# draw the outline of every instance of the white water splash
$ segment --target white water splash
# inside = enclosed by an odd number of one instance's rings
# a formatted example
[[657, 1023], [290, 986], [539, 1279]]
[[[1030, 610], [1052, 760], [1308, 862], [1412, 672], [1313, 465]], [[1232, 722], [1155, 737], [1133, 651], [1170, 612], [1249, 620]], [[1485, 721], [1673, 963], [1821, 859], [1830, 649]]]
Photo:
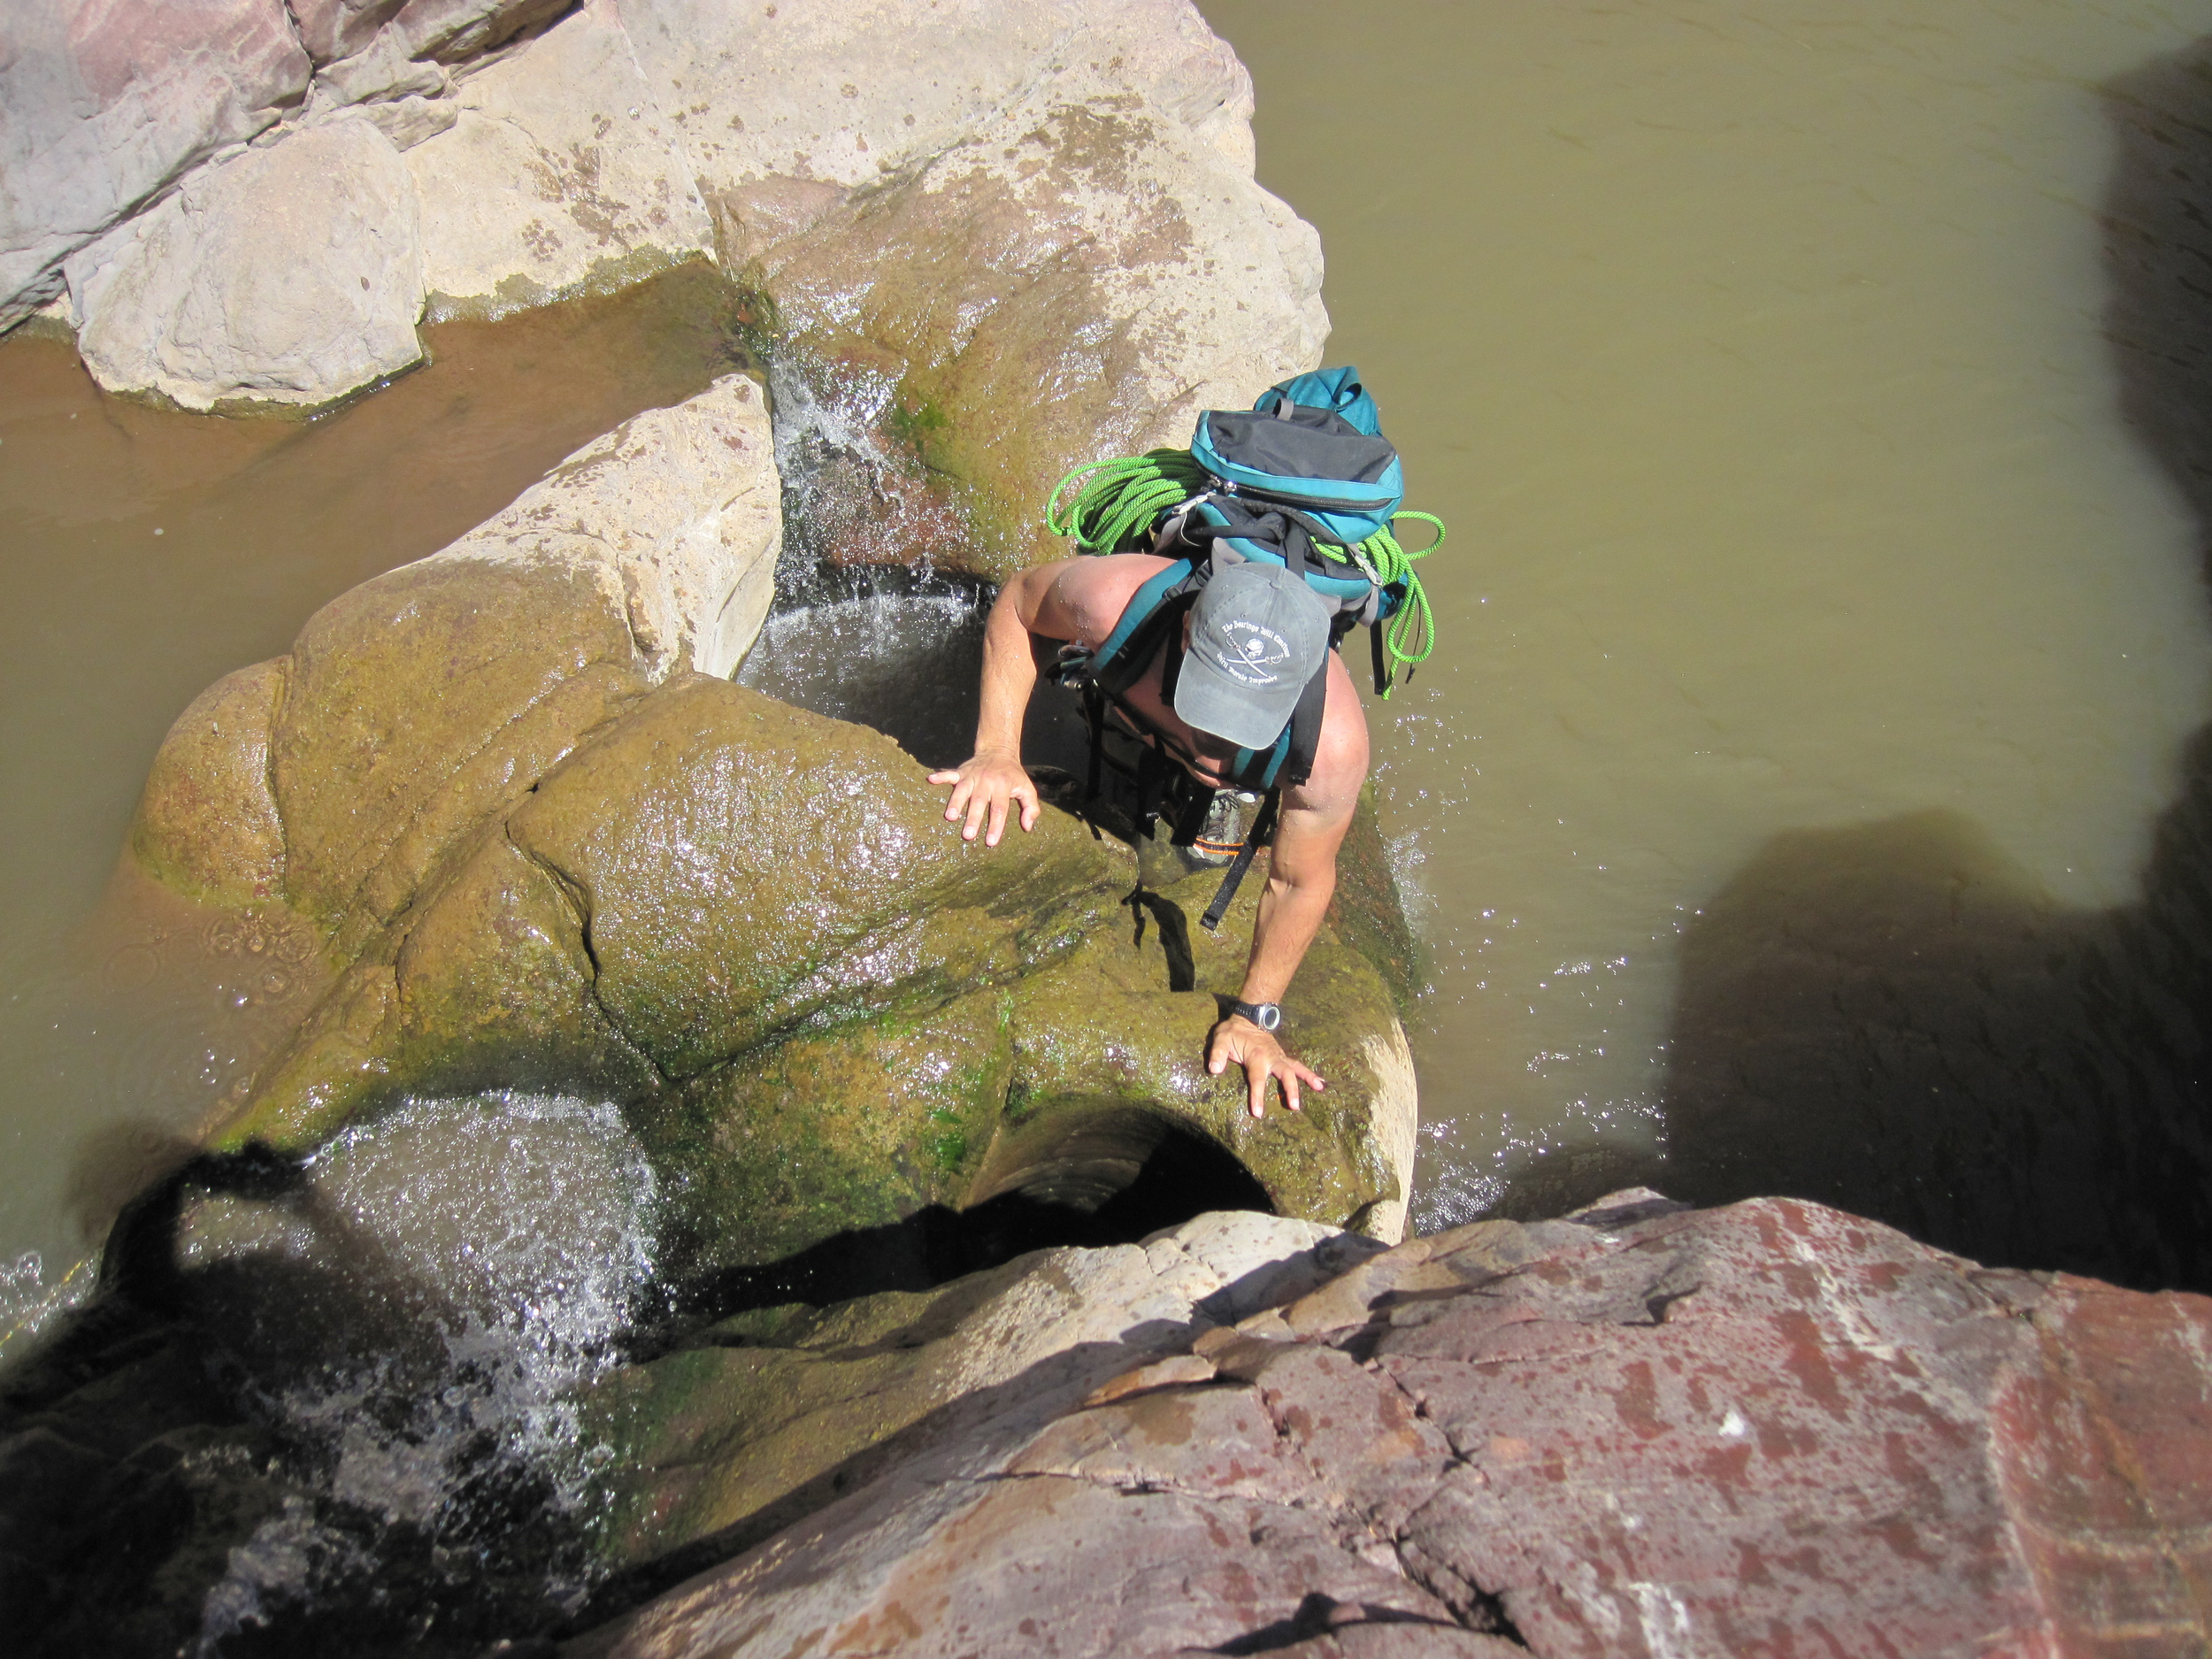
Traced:
[[[502, 1093], [455, 1100], [411, 1101], [373, 1124], [348, 1132], [311, 1161], [311, 1196], [283, 1208], [211, 1201], [188, 1217], [182, 1253], [195, 1265], [264, 1256], [343, 1268], [362, 1285], [382, 1286], [401, 1340], [383, 1351], [341, 1340], [332, 1363], [264, 1394], [263, 1409], [296, 1440], [320, 1449], [328, 1471], [321, 1489], [351, 1513], [426, 1532], [439, 1546], [477, 1540], [472, 1505], [527, 1489], [532, 1502], [559, 1515], [576, 1512], [599, 1461], [585, 1444], [576, 1403], [580, 1389], [617, 1362], [612, 1341], [632, 1320], [653, 1274], [657, 1187], [649, 1165], [614, 1107], [562, 1097]], [[208, 1593], [195, 1654], [212, 1656], [229, 1635], [377, 1571], [373, 1550], [300, 1501], [233, 1551], [225, 1577]], [[580, 1604], [591, 1584], [581, 1557], [548, 1571], [545, 1600], [564, 1609]], [[303, 1320], [329, 1317], [326, 1310], [296, 1310]]]

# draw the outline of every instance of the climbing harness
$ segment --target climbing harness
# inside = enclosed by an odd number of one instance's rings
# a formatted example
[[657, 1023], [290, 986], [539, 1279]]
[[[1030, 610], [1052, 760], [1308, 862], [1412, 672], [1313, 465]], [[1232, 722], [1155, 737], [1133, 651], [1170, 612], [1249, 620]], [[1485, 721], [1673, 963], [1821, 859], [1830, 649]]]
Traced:
[[[1229, 565], [1255, 559], [1294, 571], [1331, 611], [1331, 649], [1362, 623], [1369, 626], [1375, 689], [1387, 700], [1402, 667], [1408, 680], [1435, 649], [1434, 618], [1413, 565], [1444, 541], [1444, 524], [1431, 513], [1402, 511], [1402, 467], [1355, 367], [1303, 373], [1269, 388], [1249, 411], [1207, 411], [1199, 416], [1191, 447], [1087, 464], [1061, 479], [1046, 503], [1047, 526], [1093, 555], [1145, 550], [1175, 560], [1139, 588], [1110, 634], [1095, 649], [1063, 648], [1053, 678], [1082, 691], [1090, 742], [1087, 797], [1095, 802], [1107, 768], [1134, 787], [1141, 833], [1168, 818], [1173, 844], [1229, 869], [1201, 925], [1215, 929], [1279, 818], [1280, 789], [1304, 783], [1310, 771], [1325, 710], [1326, 657], [1271, 748], [1238, 750], [1223, 789], [1209, 788], [1164, 757], [1172, 741], [1127, 703], [1125, 694], [1160, 659], [1163, 700], [1171, 703], [1183, 656], [1183, 618], [1214, 573]], [[1422, 520], [1435, 531], [1427, 546], [1408, 550], [1394, 534], [1398, 519]], [[1110, 733], [1137, 743], [1133, 764], [1107, 756]]]

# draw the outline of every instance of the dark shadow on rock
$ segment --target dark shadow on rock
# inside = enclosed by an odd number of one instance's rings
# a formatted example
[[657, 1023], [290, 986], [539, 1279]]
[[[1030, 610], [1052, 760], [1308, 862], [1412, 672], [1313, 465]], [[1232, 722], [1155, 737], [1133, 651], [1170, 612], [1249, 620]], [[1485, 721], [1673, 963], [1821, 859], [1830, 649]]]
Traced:
[[1063, 1246], [1097, 1247], [1133, 1241], [1213, 1210], [1250, 1210], [1271, 1214], [1272, 1207], [1258, 1181], [1226, 1150], [1194, 1133], [1165, 1127], [1129, 1183], [1093, 1208], [1010, 1190], [963, 1210], [934, 1204], [894, 1224], [839, 1233], [774, 1263], [720, 1270], [670, 1291], [672, 1318], [680, 1326], [718, 1320], [739, 1312], [795, 1302], [825, 1305], [886, 1291], [923, 1291], [1041, 1248]]
[[[1875, 1217], [1984, 1263], [2080, 1271], [2147, 1288], [2212, 1289], [2212, 727], [2185, 746], [2176, 799], [2157, 825], [2139, 903], [2096, 913], [2055, 908], [1968, 819], [1936, 811], [1858, 828], [1793, 833], [1775, 838], [1711, 900], [1686, 937], [1664, 1106], [1670, 1151], [1645, 1179], [1702, 1204], [1768, 1193], [1813, 1198]], [[2108, 83], [2101, 91], [2119, 154], [2104, 196], [2105, 326], [2119, 378], [2121, 413], [2194, 511], [2201, 557], [2212, 565], [2212, 38]]]
[[[500, 1417], [513, 1359], [467, 1337], [466, 1317], [307, 1182], [303, 1163], [256, 1142], [236, 1152], [196, 1154], [124, 1203], [104, 1251], [97, 1294], [0, 1373], [0, 1605], [8, 1609], [12, 1654], [171, 1656], [216, 1632], [209, 1655], [463, 1655], [497, 1640], [532, 1641], [563, 1622], [595, 1578], [581, 1516], [557, 1502], [557, 1460], [514, 1455]], [[664, 1317], [617, 1346], [641, 1358], [702, 1324], [750, 1309], [932, 1287], [1047, 1246], [1125, 1243], [1216, 1208], [1269, 1208], [1264, 1191], [1226, 1150], [1168, 1126], [1130, 1179], [1092, 1206], [1043, 1199], [1015, 1188], [962, 1213], [934, 1207], [895, 1225], [841, 1233], [780, 1262], [731, 1271], [671, 1291]], [[281, 1212], [315, 1241], [304, 1253], [265, 1249], [197, 1263], [180, 1255], [180, 1229], [195, 1205], [211, 1197]], [[429, 1446], [440, 1496], [429, 1516], [405, 1517], [348, 1488], [343, 1464]], [[771, 1532], [840, 1494], [858, 1477], [847, 1469], [777, 1511]]]

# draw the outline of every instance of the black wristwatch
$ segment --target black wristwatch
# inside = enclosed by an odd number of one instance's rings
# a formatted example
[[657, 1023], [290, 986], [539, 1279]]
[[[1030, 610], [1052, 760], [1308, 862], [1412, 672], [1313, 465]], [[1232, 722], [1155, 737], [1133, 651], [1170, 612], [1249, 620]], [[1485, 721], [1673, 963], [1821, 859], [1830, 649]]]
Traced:
[[1246, 1018], [1263, 1032], [1273, 1033], [1280, 1026], [1283, 1010], [1279, 1003], [1271, 1002], [1255, 1003], [1235, 1001], [1230, 1004], [1231, 1012]]

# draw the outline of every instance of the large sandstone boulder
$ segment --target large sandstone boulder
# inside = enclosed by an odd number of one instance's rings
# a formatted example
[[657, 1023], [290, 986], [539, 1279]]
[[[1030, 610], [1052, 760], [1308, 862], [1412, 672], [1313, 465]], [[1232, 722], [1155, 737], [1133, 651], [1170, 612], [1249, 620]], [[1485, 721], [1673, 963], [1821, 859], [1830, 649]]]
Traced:
[[908, 177], [831, 201], [819, 186], [770, 180], [722, 193], [725, 262], [761, 296], [764, 342], [779, 400], [779, 447], [810, 551], [833, 563], [928, 563], [1000, 582], [1033, 561], [1063, 554], [1041, 526], [1043, 499], [1056, 479], [1082, 462], [1187, 441], [1199, 409], [1244, 406], [1271, 382], [1318, 364], [1325, 335], [1317, 239], [1235, 160], [1193, 129], [1126, 93], [1071, 103], [1056, 84], [1018, 104]]
[[[316, 408], [416, 362], [419, 319], [494, 313], [633, 280], [692, 256], [756, 262], [793, 428], [785, 448], [832, 437], [836, 465], [858, 469], [871, 508], [837, 518], [820, 538], [837, 558], [942, 562], [1002, 577], [1031, 546], [1037, 478], [1110, 449], [1180, 435], [1191, 412], [1316, 362], [1325, 329], [1313, 233], [1252, 181], [1249, 77], [1187, 0], [947, 0], [918, 17], [883, 0], [803, 0], [740, 12], [700, 0], [595, 0], [566, 14], [556, 0], [228, 0], [160, 30], [91, 0], [71, 0], [42, 25], [66, 34], [9, 68], [7, 196], [0, 199], [0, 327], [46, 303], [65, 258], [73, 322], [100, 382], [204, 409], [235, 399]], [[812, 226], [806, 245], [769, 257], [772, 246]]]
[[0, 23], [0, 330], [13, 326], [55, 295], [61, 259], [152, 199], [176, 178], [211, 156], [271, 127], [306, 91], [311, 66], [288, 22], [284, 0], [203, 0], [192, 4], [132, 5], [104, 0], [11, 6]]
[[1803, 1652], [1939, 1655], [2200, 1653], [2212, 1633], [2200, 1587], [2212, 1566], [2212, 1301], [1982, 1268], [1836, 1211], [1780, 1199], [1692, 1213], [1639, 1191], [1560, 1222], [1486, 1222], [1408, 1243], [1166, 1357], [1143, 1356], [1070, 1409], [1051, 1361], [991, 1394], [909, 1455], [856, 1463], [873, 1481], [565, 1651], [579, 1659], [669, 1659], [733, 1651], [976, 1655], [1256, 1652], [1330, 1655], [1533, 1653], [1552, 1659]]
[[756, 387], [734, 377], [676, 409], [648, 412], [572, 457], [511, 506], [440, 554], [362, 585], [311, 618], [288, 657], [225, 680], [186, 712], [158, 757], [132, 837], [140, 867], [193, 898], [236, 906], [279, 898], [324, 937], [330, 988], [221, 1122], [219, 1138], [304, 1148], [410, 1095], [539, 1087], [618, 1100], [649, 1148], [680, 1218], [670, 1267], [694, 1273], [778, 1260], [839, 1233], [1001, 1202], [1094, 1213], [1168, 1166], [1226, 1158], [1210, 1204], [1246, 1203], [1394, 1239], [1402, 1229], [1414, 1143], [1414, 1079], [1389, 981], [1361, 948], [1379, 926], [1354, 897], [1307, 956], [1294, 1000], [1294, 1041], [1332, 1083], [1297, 1115], [1247, 1116], [1240, 1080], [1203, 1071], [1204, 1036], [1239, 981], [1261, 880], [1250, 881], [1217, 935], [1191, 926], [1214, 877], [1141, 893], [1133, 854], [1058, 810], [995, 851], [962, 841], [921, 766], [885, 736], [744, 690], [726, 680], [768, 608], [780, 523], [764, 411]]
[[323, 926], [342, 960], [407, 902], [426, 871], [530, 787], [592, 725], [679, 670], [729, 671], [766, 613], [780, 536], [780, 498], [762, 396], [751, 380], [730, 376], [680, 406], [645, 412], [578, 452], [512, 504], [440, 554], [363, 584], [316, 613], [288, 657], [220, 681], [180, 718], [157, 757], [131, 836], [142, 866], [189, 895], [233, 901], [274, 893]]
[[423, 308], [422, 261], [412, 185], [397, 150], [371, 121], [351, 119], [327, 123], [194, 174], [173, 197], [71, 256], [66, 264], [80, 349], [95, 377], [111, 389], [156, 393], [188, 409], [204, 410], [235, 402], [313, 408], [413, 365], [422, 356], [414, 325]]
[[1132, 95], [1219, 146], [1250, 173], [1251, 81], [1240, 63], [1187, 0], [938, 0], [922, 18], [898, 0], [791, 0], [734, 29], [718, 0], [618, 0], [619, 16], [709, 194], [772, 179], [811, 180], [846, 188], [880, 180], [965, 141], [1041, 87], [1075, 104], [1099, 96]]
[[[921, 766], [879, 733], [792, 708], [723, 680], [691, 674], [640, 698], [633, 689], [575, 694], [603, 723], [557, 762], [546, 743], [526, 751], [527, 794], [514, 790], [511, 746], [530, 741], [520, 718], [410, 816], [390, 792], [413, 784], [420, 762], [375, 742], [388, 707], [341, 676], [316, 696], [347, 711], [349, 729], [276, 748], [279, 806], [303, 828], [287, 873], [295, 902], [316, 904], [351, 962], [291, 1046], [266, 1064], [221, 1139], [305, 1146], [407, 1095], [508, 1087], [602, 1091], [619, 1100], [668, 1187], [677, 1222], [670, 1270], [687, 1275], [780, 1260], [837, 1234], [1010, 1198], [1089, 1212], [1112, 1201], [1175, 1144], [1224, 1148], [1257, 1183], [1256, 1200], [1288, 1215], [1396, 1236], [1410, 1173], [1413, 1080], [1386, 987], [1371, 964], [1325, 930], [1300, 973], [1293, 1039], [1332, 1084], [1299, 1114], [1246, 1115], [1240, 1080], [1203, 1071], [1204, 1036], [1239, 979], [1259, 883], [1249, 883], [1218, 934], [1188, 938], [1211, 879], [1146, 896], [1151, 925], [1132, 933], [1133, 854], [1056, 810], [996, 850], [962, 841]], [[594, 665], [562, 661], [568, 686], [587, 686]], [[402, 644], [357, 652], [373, 664], [405, 648]]]

